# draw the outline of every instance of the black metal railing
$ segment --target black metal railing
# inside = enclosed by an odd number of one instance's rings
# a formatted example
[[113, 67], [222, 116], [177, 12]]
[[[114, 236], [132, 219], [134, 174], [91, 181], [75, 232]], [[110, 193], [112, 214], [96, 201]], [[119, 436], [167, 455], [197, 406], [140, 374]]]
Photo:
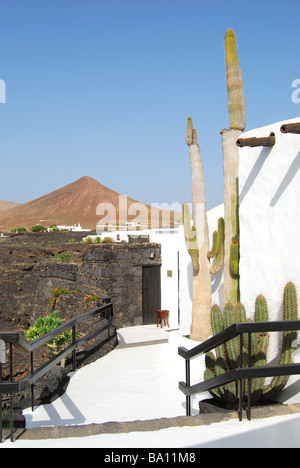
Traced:
[[[240, 323], [234, 324], [206, 341], [189, 350], [182, 347], [178, 348], [178, 354], [185, 359], [186, 378], [186, 382], [179, 382], [179, 388], [186, 396], [186, 412], [187, 416], [191, 416], [191, 396], [195, 394], [205, 392], [237, 380], [239, 384], [239, 401], [238, 414], [240, 421], [242, 421], [243, 381], [247, 379], [248, 383], [247, 419], [251, 420], [251, 379], [300, 374], [300, 363], [293, 364], [289, 364], [258, 366], [251, 366], [251, 333], [279, 332], [300, 330], [300, 320], [259, 322], [251, 323]], [[240, 345], [239, 368], [231, 370], [221, 375], [191, 386], [190, 365], [190, 360], [205, 353], [238, 336], [240, 337]], [[248, 360], [247, 367], [243, 367], [243, 334], [248, 334]]]
[[[10, 395], [10, 436], [12, 442], [13, 440], [14, 425], [13, 416], [13, 394], [20, 393], [31, 387], [31, 404], [32, 412], [34, 409], [34, 384], [56, 365], [69, 355], [72, 354], [72, 371], [76, 371], [76, 353], [77, 349], [106, 330], [110, 335], [110, 330], [113, 325], [113, 307], [111, 302], [92, 309], [64, 323], [52, 331], [42, 336], [31, 342], [26, 341], [21, 332], [0, 332], [0, 338], [9, 348], [9, 380], [3, 380], [2, 375], [3, 362], [0, 362], [0, 444], [3, 438], [2, 413], [2, 394]], [[67, 331], [72, 329], [72, 342], [47, 362], [38, 368], [34, 370], [34, 352], [38, 350], [44, 345], [50, 342], [57, 336]], [[14, 380], [14, 372], [13, 345], [19, 346], [30, 353], [30, 371], [27, 376]], [[94, 329], [83, 336], [81, 332], [77, 338], [77, 327], [79, 323], [86, 322], [90, 319], [97, 316], [99, 325]], [[114, 336], [109, 335], [109, 339]]]

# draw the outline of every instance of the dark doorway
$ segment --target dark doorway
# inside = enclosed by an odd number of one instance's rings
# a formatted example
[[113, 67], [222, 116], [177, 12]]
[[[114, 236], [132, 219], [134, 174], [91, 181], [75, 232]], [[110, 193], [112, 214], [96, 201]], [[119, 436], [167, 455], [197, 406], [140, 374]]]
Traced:
[[161, 266], [144, 266], [143, 269], [143, 287], [142, 285], [143, 299], [142, 324], [145, 325], [157, 323], [157, 317], [156, 310], [159, 310], [161, 307]]

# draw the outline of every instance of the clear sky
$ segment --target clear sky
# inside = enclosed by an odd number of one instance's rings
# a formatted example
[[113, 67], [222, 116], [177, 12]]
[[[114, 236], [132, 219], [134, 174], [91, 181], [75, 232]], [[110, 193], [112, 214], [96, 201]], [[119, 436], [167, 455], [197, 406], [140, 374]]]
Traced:
[[202, 153], [205, 174], [207, 205], [209, 209], [223, 202], [223, 173], [220, 129], [228, 127], [227, 95], [225, 75], [224, 36], [228, 28], [235, 29], [244, 83], [247, 111], [247, 130], [300, 116], [300, 103], [292, 102], [292, 82], [300, 78], [299, 55], [300, 31], [299, 24], [300, 0], [255, 0], [251, 2], [232, 0], [210, 2], [198, 0], [0, 0], [0, 78], [6, 82], [6, 104], [0, 104], [0, 199], [22, 203], [35, 199], [87, 175], [94, 178], [108, 187], [145, 203], [170, 203], [191, 201], [191, 181], [188, 148], [185, 142], [186, 118], [192, 116]]

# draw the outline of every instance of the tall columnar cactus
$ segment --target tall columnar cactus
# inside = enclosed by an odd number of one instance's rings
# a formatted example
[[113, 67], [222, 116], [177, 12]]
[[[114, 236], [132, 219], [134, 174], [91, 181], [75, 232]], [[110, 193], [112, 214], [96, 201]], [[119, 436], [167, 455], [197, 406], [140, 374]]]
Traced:
[[[207, 353], [206, 358], [206, 370], [204, 376], [205, 380], [207, 380], [239, 367], [240, 363], [240, 359], [239, 338], [237, 337], [215, 349], [215, 355], [211, 352]], [[212, 328], [215, 335], [234, 323], [252, 322], [246, 318], [246, 313], [243, 305], [239, 303], [235, 306], [229, 302], [225, 307], [223, 316], [219, 306], [215, 305], [212, 308]], [[256, 378], [251, 381], [251, 402], [254, 404], [263, 399], [269, 399], [284, 388], [288, 380], [288, 376], [279, 376], [273, 378], [270, 384], [265, 386], [265, 378]], [[267, 363], [267, 354], [269, 342], [269, 337], [268, 333], [253, 333], [251, 336], [251, 366], [265, 366]], [[226, 404], [228, 408], [237, 408], [238, 404], [238, 386], [236, 382], [231, 383], [211, 390], [212, 395]], [[298, 314], [297, 309], [297, 298], [295, 286], [291, 283], [286, 285], [284, 296], [284, 312], [283, 316], [284, 320], [290, 320], [297, 319]], [[293, 362], [293, 351], [292, 344], [297, 336], [297, 332], [291, 331], [283, 333], [283, 340], [280, 364], [289, 364]], [[267, 303], [264, 296], [260, 295], [256, 298], [255, 309], [255, 322], [261, 322], [268, 321], [268, 310]], [[244, 333], [243, 340], [243, 365], [248, 366], [248, 335]], [[246, 402], [247, 396], [247, 387], [244, 382], [243, 389], [243, 393]]]
[[[238, 196], [239, 192], [238, 183], [239, 154], [236, 142], [245, 127], [246, 122], [245, 111], [245, 103], [242, 76], [237, 51], [235, 32], [230, 28], [225, 34], [226, 69], [228, 98], [228, 105], [230, 125], [230, 130], [221, 130], [223, 153], [224, 191], [225, 235], [224, 250], [224, 284], [225, 302], [231, 302], [235, 305], [239, 300], [239, 277], [238, 273], [239, 243], [239, 203]], [[230, 255], [234, 253], [234, 258]]]
[[212, 334], [210, 317], [211, 303], [211, 286], [210, 265], [207, 254], [209, 248], [208, 229], [206, 210], [205, 187], [201, 153], [200, 148], [197, 142], [197, 134], [193, 126], [192, 117], [187, 118], [187, 125], [186, 142], [189, 147], [189, 151], [191, 168], [192, 190], [192, 210], [193, 228], [191, 228], [188, 205], [184, 204], [183, 210], [186, 244], [192, 260], [193, 270], [193, 289], [192, 312], [192, 320], [190, 338], [199, 341], [204, 341]]

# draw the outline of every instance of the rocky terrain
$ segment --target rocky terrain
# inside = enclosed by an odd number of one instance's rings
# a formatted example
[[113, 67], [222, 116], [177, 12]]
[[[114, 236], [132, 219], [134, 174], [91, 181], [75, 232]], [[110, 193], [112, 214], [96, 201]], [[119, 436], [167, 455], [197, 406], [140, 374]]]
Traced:
[[82, 253], [87, 245], [80, 243], [84, 234], [80, 233], [66, 232], [67, 233], [54, 232], [52, 233], [26, 233], [8, 238], [2, 238], [0, 241], [0, 330], [24, 330], [30, 325], [34, 316], [34, 312], [36, 303], [36, 295], [39, 279], [41, 265], [54, 259], [56, 255], [65, 252], [70, 252], [73, 257], [72, 263], [81, 263]]
[[[41, 273], [49, 265], [57, 266], [58, 270], [64, 271], [64, 275], [68, 277], [68, 267], [74, 268], [81, 265], [83, 252], [87, 248], [86, 244], [81, 243], [84, 233], [69, 232], [63, 233], [57, 232], [47, 233], [25, 233], [0, 240], [0, 331], [23, 331], [29, 328], [38, 316], [49, 314], [49, 293], [52, 288], [48, 287], [45, 294], [41, 285]], [[37, 404], [50, 401], [63, 392], [69, 380], [68, 374], [71, 369], [71, 357], [66, 362], [66, 367], [55, 366], [44, 378], [39, 380], [35, 388], [35, 400]], [[117, 340], [115, 333], [110, 331], [111, 339], [107, 339], [107, 331], [100, 335], [77, 352], [77, 367], [85, 365], [106, 354], [116, 346]], [[82, 284], [79, 292], [73, 295], [62, 297], [57, 301], [57, 308], [63, 320], [67, 320], [86, 311], [84, 297], [90, 293], [94, 294], [95, 290], [87, 285]], [[22, 348], [14, 347], [14, 362], [13, 371], [15, 379], [25, 376], [30, 372], [30, 355]], [[36, 369], [53, 357], [52, 352], [44, 345], [34, 356], [34, 365]], [[15, 406], [24, 408], [30, 404], [29, 391], [24, 394], [14, 396]], [[56, 256], [67, 252], [72, 255], [72, 264], [52, 262]], [[7, 380], [10, 376], [8, 363], [2, 367], [2, 377]], [[57, 285], [66, 287], [65, 283], [59, 279]], [[4, 403], [9, 400], [9, 396], [3, 396]], [[90, 322], [88, 326], [92, 329], [94, 323]], [[81, 333], [85, 333], [84, 329], [80, 329]], [[96, 303], [90, 305], [91, 309]]]

